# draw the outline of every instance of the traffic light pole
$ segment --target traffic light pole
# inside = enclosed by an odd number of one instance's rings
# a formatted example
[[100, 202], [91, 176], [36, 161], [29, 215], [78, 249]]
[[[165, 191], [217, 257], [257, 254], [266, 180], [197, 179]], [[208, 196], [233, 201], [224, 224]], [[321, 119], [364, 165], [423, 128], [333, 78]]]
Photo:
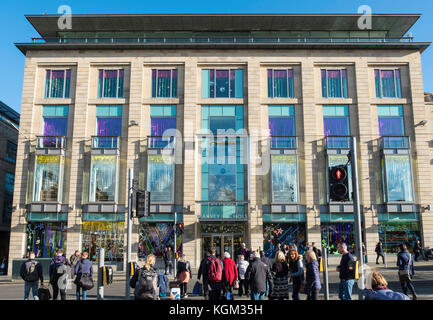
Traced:
[[[352, 173], [353, 199], [354, 205], [354, 219], [355, 225], [356, 255], [360, 265], [360, 269], [363, 274], [363, 268], [364, 260], [363, 262], [362, 241], [361, 216], [360, 211], [360, 207], [358, 177], [357, 159], [356, 154], [357, 156], [356, 138], [352, 136], [351, 147], [351, 156], [350, 154]], [[363, 296], [361, 291], [359, 288], [359, 300], [362, 300]], [[363, 275], [361, 273], [361, 278]]]
[[125, 297], [128, 301], [130, 298], [130, 286], [129, 286], [131, 270], [130, 271], [131, 259], [131, 249], [132, 227], [132, 208], [133, 186], [133, 168], [130, 168], [128, 172], [128, 201], [127, 234], [127, 244], [126, 269], [125, 267], [126, 272], [125, 293]]
[[174, 276], [176, 277], [177, 271], [177, 262], [176, 258], [177, 254], [177, 212], [174, 212], [174, 251], [173, 249], [174, 257], [174, 264], [173, 268], [174, 272]]

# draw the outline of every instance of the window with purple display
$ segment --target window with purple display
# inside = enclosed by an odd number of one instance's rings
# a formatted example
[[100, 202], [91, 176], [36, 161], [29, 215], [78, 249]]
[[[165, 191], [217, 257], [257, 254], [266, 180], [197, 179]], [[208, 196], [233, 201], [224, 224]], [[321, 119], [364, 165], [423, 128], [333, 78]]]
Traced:
[[103, 70], [99, 70], [98, 83], [98, 98], [123, 98], [123, 91], [124, 73], [124, 69], [114, 70]]
[[152, 69], [152, 97], [163, 98], [177, 98], [177, 69], [159, 70], [161, 69]]
[[269, 127], [271, 139], [271, 148], [295, 148], [296, 146], [295, 134], [294, 111], [294, 106], [268, 106], [269, 122]]
[[294, 88], [293, 71], [292, 69], [278, 70], [268, 69], [267, 73], [268, 83], [268, 98], [294, 98]]
[[385, 70], [375, 69], [374, 72], [375, 76], [376, 92], [376, 98], [402, 98], [401, 89], [400, 69], [390, 70]]
[[328, 148], [350, 148], [350, 141], [347, 136], [350, 136], [349, 113], [348, 106], [336, 106], [329, 105], [323, 106], [324, 126], [324, 133], [325, 137], [331, 137], [327, 139]]
[[173, 133], [167, 132], [167, 130], [176, 129], [176, 105], [157, 105], [151, 106], [151, 130], [150, 135], [156, 138], [151, 138], [149, 142], [149, 148], [164, 148], [173, 141], [172, 138], [163, 138], [165, 132], [166, 136], [168, 134], [173, 135]]
[[400, 148], [405, 146], [406, 142], [404, 135], [405, 133], [404, 124], [403, 107], [400, 105], [379, 105], [377, 111], [378, 115], [379, 135], [382, 137], [387, 137], [385, 141], [386, 144], [385, 147], [390, 148]]
[[121, 119], [122, 111], [122, 106], [97, 106], [97, 115], [96, 134], [98, 138], [97, 141], [97, 148], [118, 148], [117, 141], [119, 140], [116, 138], [121, 136], [122, 118]]
[[44, 106], [43, 111], [43, 136], [47, 138], [43, 138], [43, 146], [41, 147], [48, 148], [61, 147], [61, 138], [67, 136], [68, 110], [68, 106]]
[[63, 70], [50, 70], [46, 70], [45, 94], [45, 98], [69, 98], [70, 85], [71, 69]]
[[331, 70], [321, 69], [322, 87], [322, 98], [348, 98], [347, 79], [347, 69]]

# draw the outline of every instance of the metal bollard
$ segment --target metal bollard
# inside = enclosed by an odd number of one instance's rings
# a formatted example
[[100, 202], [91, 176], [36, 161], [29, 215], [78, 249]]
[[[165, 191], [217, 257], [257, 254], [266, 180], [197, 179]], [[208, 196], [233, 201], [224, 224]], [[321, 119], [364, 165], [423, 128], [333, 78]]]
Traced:
[[325, 300], [329, 300], [329, 291], [328, 272], [328, 249], [326, 245], [322, 250], [323, 254], [322, 255], [324, 260], [323, 263], [323, 270], [324, 288], [324, 292]]
[[102, 267], [104, 266], [105, 252], [104, 248], [99, 248], [98, 267], [98, 283], [97, 296], [97, 300], [103, 300], [104, 298], [104, 293], [103, 278]]

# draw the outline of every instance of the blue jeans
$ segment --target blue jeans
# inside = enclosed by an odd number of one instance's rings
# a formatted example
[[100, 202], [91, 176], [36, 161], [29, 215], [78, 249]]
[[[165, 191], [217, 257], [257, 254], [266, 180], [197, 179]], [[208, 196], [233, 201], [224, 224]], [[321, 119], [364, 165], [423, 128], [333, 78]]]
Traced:
[[34, 300], [39, 300], [38, 295], [38, 281], [32, 282], [28, 282], [26, 281], [24, 285], [24, 300], [28, 300], [30, 292], [30, 289], [32, 289], [32, 293]]
[[251, 292], [251, 300], [264, 300], [265, 292]]
[[348, 280], [340, 280], [339, 289], [339, 296], [340, 300], [352, 300], [352, 291], [354, 283], [354, 280], [352, 279]]
[[80, 290], [82, 289], [82, 300], [86, 300], [87, 294], [87, 290], [85, 290], [78, 286], [76, 288], [76, 294], [77, 300], [80, 300]]

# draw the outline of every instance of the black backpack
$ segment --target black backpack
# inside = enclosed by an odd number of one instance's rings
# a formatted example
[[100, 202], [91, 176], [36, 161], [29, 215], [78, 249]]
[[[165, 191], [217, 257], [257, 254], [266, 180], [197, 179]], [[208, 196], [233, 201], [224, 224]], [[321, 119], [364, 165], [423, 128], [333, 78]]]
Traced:
[[138, 280], [135, 286], [134, 294], [137, 298], [142, 299], [155, 299], [157, 293], [156, 290], [157, 278], [157, 274], [153, 269], [147, 270], [143, 268], [139, 270]]
[[38, 263], [37, 261], [31, 261], [29, 266], [26, 270], [26, 274], [25, 275], [24, 280], [28, 282], [34, 282], [38, 280], [39, 278], [39, 276], [38, 271], [36, 267]]

